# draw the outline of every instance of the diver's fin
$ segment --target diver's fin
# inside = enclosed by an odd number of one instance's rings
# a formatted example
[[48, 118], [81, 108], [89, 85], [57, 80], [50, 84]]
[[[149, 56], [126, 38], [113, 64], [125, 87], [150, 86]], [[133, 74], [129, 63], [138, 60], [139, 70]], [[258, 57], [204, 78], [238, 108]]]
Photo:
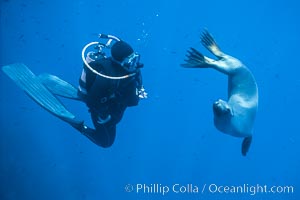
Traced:
[[204, 47], [208, 49], [211, 53], [215, 55], [216, 57], [221, 58], [224, 56], [224, 53], [221, 51], [213, 37], [207, 30], [204, 30], [204, 31], [201, 36], [201, 42]]
[[67, 98], [78, 100], [80, 100], [80, 99], [77, 94], [77, 90], [74, 86], [67, 82], [63, 80], [56, 76], [49, 74], [46, 73], [38, 75], [38, 77], [41, 83], [43, 83], [53, 94], [61, 96]]
[[181, 64], [182, 67], [189, 68], [207, 68], [211, 66], [209, 66], [210, 62], [209, 58], [208, 58], [204, 56], [197, 50], [193, 48], [189, 48], [191, 49], [187, 51], [187, 56], [186, 54], [187, 59], [183, 60], [187, 63]]
[[252, 136], [248, 137], [245, 137], [242, 143], [242, 155], [245, 156], [246, 156], [247, 153], [250, 147], [252, 140]]
[[83, 122], [75, 119], [75, 116], [67, 110], [59, 100], [42, 84], [37, 76], [34, 75], [26, 65], [19, 63], [8, 65], [2, 67], [2, 70], [23, 90], [35, 101], [41, 106], [54, 115], [67, 122], [74, 127], [80, 126]]

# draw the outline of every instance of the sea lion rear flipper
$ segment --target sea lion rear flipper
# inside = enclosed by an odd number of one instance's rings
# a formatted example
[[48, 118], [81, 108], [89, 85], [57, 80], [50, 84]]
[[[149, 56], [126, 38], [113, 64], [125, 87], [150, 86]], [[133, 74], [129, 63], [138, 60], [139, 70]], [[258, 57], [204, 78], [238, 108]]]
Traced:
[[191, 68], [208, 68], [210, 63], [210, 59], [204, 56], [198, 51], [195, 49], [191, 47], [190, 50], [187, 51], [187, 56], [186, 54], [187, 59], [183, 60], [187, 63], [181, 64], [182, 67]]
[[211, 53], [215, 55], [216, 57], [221, 58], [224, 56], [224, 53], [221, 51], [213, 37], [207, 30], [204, 30], [204, 31], [201, 36], [201, 42], [204, 47], [208, 49]]
[[252, 140], [252, 136], [248, 137], [245, 137], [242, 143], [242, 155], [245, 156], [246, 156], [247, 153], [250, 147]]

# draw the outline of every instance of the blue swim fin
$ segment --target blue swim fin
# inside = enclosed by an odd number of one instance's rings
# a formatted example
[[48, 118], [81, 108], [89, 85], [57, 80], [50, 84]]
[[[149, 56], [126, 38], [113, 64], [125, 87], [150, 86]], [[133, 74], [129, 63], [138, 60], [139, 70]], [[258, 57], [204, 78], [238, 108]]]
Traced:
[[66, 109], [63, 105], [45, 86], [41, 81], [39, 77], [32, 73], [30, 69], [25, 65], [21, 63], [17, 63], [15, 64], [7, 65], [2, 67], [2, 69], [7, 76], [9, 77], [23, 90], [36, 102], [45, 109], [54, 115], [65, 121], [69, 123], [74, 127], [79, 127], [83, 125], [83, 121], [77, 120], [73, 114]]
[[44, 84], [49, 91], [53, 94], [67, 98], [78, 100], [80, 100], [80, 99], [77, 94], [77, 88], [76, 88], [71, 84], [63, 80], [56, 76], [49, 74], [46, 73], [38, 75], [40, 82]]

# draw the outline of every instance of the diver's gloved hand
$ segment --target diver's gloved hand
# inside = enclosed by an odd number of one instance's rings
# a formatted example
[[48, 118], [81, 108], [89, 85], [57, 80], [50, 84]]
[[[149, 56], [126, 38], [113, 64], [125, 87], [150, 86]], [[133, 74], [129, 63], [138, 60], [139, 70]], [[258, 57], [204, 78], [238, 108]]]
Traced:
[[137, 89], [137, 94], [140, 99], [145, 99], [149, 96], [147, 96], [148, 94], [145, 90], [143, 86], [139, 89]]
[[104, 124], [110, 121], [111, 119], [111, 115], [108, 115], [105, 117], [98, 115], [97, 119], [97, 123], [102, 124]]

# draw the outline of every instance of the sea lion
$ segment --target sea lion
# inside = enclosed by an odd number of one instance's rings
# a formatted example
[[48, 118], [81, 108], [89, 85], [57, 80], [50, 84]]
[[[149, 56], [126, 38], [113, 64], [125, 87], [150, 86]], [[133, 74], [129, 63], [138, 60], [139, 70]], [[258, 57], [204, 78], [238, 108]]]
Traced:
[[258, 88], [254, 77], [248, 68], [239, 60], [222, 52], [214, 39], [206, 29], [201, 36], [201, 44], [219, 59], [215, 60], [205, 56], [195, 49], [191, 48], [188, 50], [186, 63], [181, 65], [186, 68], [213, 68], [227, 75], [228, 77], [228, 102], [220, 99], [213, 103], [214, 124], [217, 129], [222, 132], [236, 137], [240, 137], [244, 138], [242, 145], [242, 155], [246, 155], [250, 147], [252, 141], [253, 127], [258, 105]]

